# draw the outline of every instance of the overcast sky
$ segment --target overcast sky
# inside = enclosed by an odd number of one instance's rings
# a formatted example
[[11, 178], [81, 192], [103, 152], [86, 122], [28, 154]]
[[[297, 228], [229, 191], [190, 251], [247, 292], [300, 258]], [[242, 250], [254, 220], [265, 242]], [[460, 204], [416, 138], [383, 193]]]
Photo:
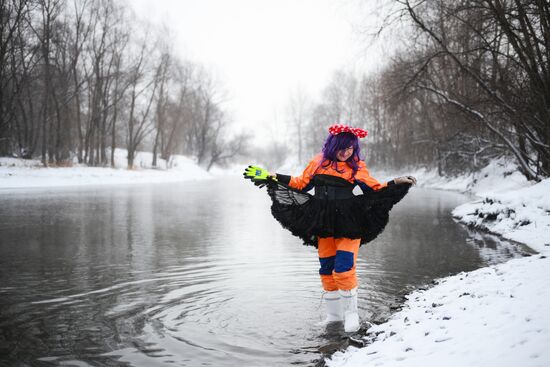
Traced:
[[164, 22], [172, 29], [176, 51], [182, 58], [203, 64], [218, 77], [228, 94], [227, 106], [236, 124], [253, 130], [265, 142], [269, 137], [268, 128], [276, 119], [281, 127], [285, 121], [285, 113], [290, 94], [300, 88], [315, 98], [327, 83], [334, 70], [343, 68], [355, 71], [368, 69], [380, 63], [380, 57], [372, 48], [368, 49], [366, 39], [356, 29], [375, 17], [374, 0], [359, 8], [358, 1], [326, 0], [130, 0], [140, 17], [144, 17], [156, 23]]

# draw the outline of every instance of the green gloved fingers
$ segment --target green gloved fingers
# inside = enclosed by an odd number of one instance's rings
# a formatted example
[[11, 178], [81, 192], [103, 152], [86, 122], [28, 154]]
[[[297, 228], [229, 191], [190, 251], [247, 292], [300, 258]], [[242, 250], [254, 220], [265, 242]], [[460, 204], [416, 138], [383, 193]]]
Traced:
[[267, 179], [268, 175], [269, 175], [268, 171], [260, 167], [249, 165], [244, 172], [245, 178], [256, 179]]
[[244, 171], [243, 175], [245, 179], [249, 179], [257, 186], [262, 187], [266, 185], [268, 179], [273, 179], [269, 174], [269, 172], [261, 167], [249, 165]]

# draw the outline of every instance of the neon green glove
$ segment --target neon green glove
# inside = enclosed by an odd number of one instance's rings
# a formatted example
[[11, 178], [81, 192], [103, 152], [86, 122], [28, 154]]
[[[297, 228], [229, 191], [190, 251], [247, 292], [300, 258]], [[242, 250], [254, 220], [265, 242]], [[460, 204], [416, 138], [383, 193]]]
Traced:
[[266, 185], [267, 181], [274, 178], [270, 175], [268, 171], [260, 167], [249, 165], [245, 170], [243, 174], [244, 178], [249, 179], [257, 186], [262, 187]]
[[265, 180], [269, 176], [269, 172], [261, 167], [249, 165], [245, 170], [244, 174], [245, 178], [250, 179], [260, 179]]

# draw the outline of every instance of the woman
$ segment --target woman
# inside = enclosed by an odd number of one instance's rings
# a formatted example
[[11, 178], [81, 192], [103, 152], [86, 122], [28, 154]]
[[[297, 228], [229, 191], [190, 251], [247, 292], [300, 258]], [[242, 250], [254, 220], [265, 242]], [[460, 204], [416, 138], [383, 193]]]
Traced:
[[[370, 175], [360, 155], [359, 138], [367, 137], [367, 130], [337, 124], [331, 126], [321, 153], [314, 157], [308, 165], [301, 176], [293, 177], [280, 174], [272, 174], [258, 167], [249, 166], [244, 175], [260, 187], [266, 185], [273, 202], [272, 213], [281, 224], [303, 240], [306, 245], [317, 246], [321, 266], [319, 271], [323, 288], [327, 292], [325, 298], [327, 306], [327, 322], [344, 321], [345, 332], [356, 332], [360, 326], [357, 308], [357, 288], [356, 263], [358, 251], [361, 244], [371, 241], [384, 229], [392, 206], [403, 198], [412, 184], [416, 184], [416, 179], [410, 176], [397, 178], [385, 183], [380, 183]], [[352, 191], [357, 184], [362, 188], [363, 195], [354, 195]], [[304, 193], [314, 187], [315, 196]]]

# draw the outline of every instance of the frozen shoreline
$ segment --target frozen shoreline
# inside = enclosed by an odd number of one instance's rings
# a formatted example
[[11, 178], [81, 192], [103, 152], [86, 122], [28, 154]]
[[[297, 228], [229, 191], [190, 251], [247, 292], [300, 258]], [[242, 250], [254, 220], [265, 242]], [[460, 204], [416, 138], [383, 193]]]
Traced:
[[159, 183], [180, 182], [184, 181], [212, 179], [214, 176], [198, 166], [193, 160], [183, 156], [175, 156], [171, 163], [171, 168], [167, 168], [167, 163], [163, 160], [159, 160], [159, 169], [151, 168], [152, 153], [139, 152], [135, 163], [136, 169], [132, 170], [125, 169], [126, 161], [126, 150], [116, 149], [115, 154], [115, 168], [105, 167], [91, 167], [76, 164], [70, 167], [55, 167], [43, 168], [39, 160], [25, 160], [14, 158], [0, 158], [0, 192], [9, 192], [15, 189], [100, 185], [137, 184], [144, 183]]
[[439, 178], [435, 173], [422, 170], [413, 173], [425, 187], [467, 191], [477, 195], [479, 199], [455, 208], [452, 215], [464, 224], [494, 233], [508, 239], [523, 243], [539, 252], [539, 254], [440, 279], [434, 287], [409, 294], [402, 310], [392, 315], [388, 321], [370, 328], [366, 337], [370, 343], [364, 348], [349, 347], [346, 351], [337, 353], [325, 361], [329, 367], [382, 366], [431, 366], [435, 365], [454, 366], [526, 366], [541, 367], [550, 365], [550, 315], [547, 311], [550, 292], [550, 178], [534, 185], [527, 182], [510, 164], [500, 161], [492, 164], [476, 175], [452, 180]]

